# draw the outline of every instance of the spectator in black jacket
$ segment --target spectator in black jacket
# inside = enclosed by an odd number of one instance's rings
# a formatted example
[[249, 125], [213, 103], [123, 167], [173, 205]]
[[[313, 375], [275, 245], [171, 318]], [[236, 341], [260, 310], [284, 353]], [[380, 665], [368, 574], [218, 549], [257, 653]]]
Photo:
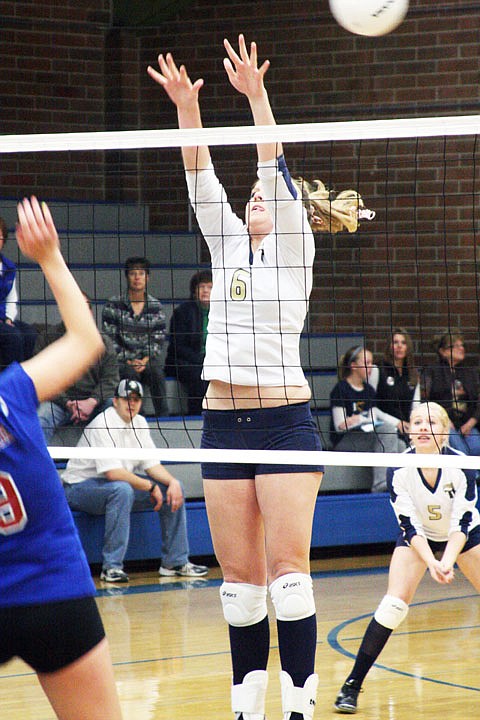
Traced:
[[202, 401], [206, 390], [207, 384], [201, 377], [205, 348], [212, 281], [212, 272], [206, 268], [194, 274], [190, 282], [190, 300], [181, 304], [175, 309], [170, 323], [169, 344], [165, 364], [165, 374], [177, 378], [184, 388], [188, 396], [188, 414], [200, 414], [202, 410]]
[[434, 337], [433, 344], [438, 356], [438, 362], [426, 368], [424, 380], [424, 400], [438, 402], [447, 412], [451, 422], [449, 441], [450, 446], [469, 455], [480, 455], [480, 434], [478, 424], [480, 420], [480, 380], [477, 368], [464, 363], [466, 355], [463, 335], [459, 329], [450, 329]]

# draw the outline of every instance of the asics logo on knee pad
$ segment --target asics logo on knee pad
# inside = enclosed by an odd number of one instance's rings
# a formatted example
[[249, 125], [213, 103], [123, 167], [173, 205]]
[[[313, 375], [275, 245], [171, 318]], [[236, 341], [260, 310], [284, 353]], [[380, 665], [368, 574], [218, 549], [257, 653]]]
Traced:
[[236, 583], [224, 582], [220, 589], [220, 595], [225, 619], [231, 626], [241, 627], [256, 624], [265, 618], [267, 614], [266, 598], [267, 590], [266, 586], [257, 586], [245, 583]]
[[278, 578], [270, 586], [270, 593], [275, 609], [277, 619], [289, 621], [300, 620], [315, 614], [315, 604], [313, 594], [312, 578], [309, 575], [301, 573], [289, 573]]

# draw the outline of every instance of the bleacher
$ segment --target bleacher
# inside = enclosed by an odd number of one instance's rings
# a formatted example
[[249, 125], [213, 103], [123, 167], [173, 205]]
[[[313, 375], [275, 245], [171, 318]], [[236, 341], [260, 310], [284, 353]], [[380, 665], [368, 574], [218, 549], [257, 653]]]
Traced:
[[[100, 324], [102, 306], [107, 298], [118, 293], [124, 286], [123, 262], [131, 255], [147, 256], [152, 263], [149, 291], [161, 300], [166, 312], [167, 329], [175, 303], [188, 299], [190, 278], [201, 264], [201, 237], [195, 233], [156, 233], [149, 231], [148, 209], [134, 204], [49, 202], [59, 232], [64, 256], [83, 290], [93, 299], [97, 319]], [[317, 502], [312, 547], [391, 541], [394, 536], [395, 527], [386, 495], [370, 495], [371, 473], [370, 469], [333, 467], [328, 466]], [[312, 391], [311, 407], [325, 448], [329, 448], [329, 394], [336, 382], [338, 361], [347, 348], [364, 342], [362, 333], [312, 333], [307, 331], [302, 335], [300, 348], [302, 364]], [[142, 411], [148, 418], [157, 447], [199, 447], [202, 420], [198, 417], [185, 417], [186, 398], [175, 378], [167, 378], [168, 417], [153, 417], [153, 406], [147, 390]], [[5, 253], [17, 263], [20, 316], [25, 322], [58, 323], [60, 318], [51, 294], [38, 267], [21, 256], [15, 242], [9, 241]], [[208, 555], [213, 553], [206, 515], [199, 463], [177, 463], [169, 466], [170, 471], [182, 481], [185, 487], [191, 549], [191, 555]], [[161, 540], [158, 521], [154, 513], [133, 513], [131, 539], [127, 559], [158, 557]], [[103, 518], [74, 513], [90, 562], [98, 562], [103, 534]], [[69, 447], [76, 444], [80, 430], [67, 427], [57, 432], [51, 444]], [[16, 200], [0, 200], [0, 212], [10, 228], [14, 227], [16, 216]], [[368, 512], [369, 523], [357, 523], [356, 518]]]

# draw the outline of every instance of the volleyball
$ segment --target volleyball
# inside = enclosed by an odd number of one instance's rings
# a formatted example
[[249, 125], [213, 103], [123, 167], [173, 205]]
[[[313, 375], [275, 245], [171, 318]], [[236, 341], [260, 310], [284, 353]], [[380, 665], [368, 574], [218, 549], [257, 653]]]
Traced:
[[408, 13], [409, 0], [329, 0], [331, 12], [337, 22], [348, 31], [353, 33], [368, 36], [380, 36], [390, 32], [400, 25]]

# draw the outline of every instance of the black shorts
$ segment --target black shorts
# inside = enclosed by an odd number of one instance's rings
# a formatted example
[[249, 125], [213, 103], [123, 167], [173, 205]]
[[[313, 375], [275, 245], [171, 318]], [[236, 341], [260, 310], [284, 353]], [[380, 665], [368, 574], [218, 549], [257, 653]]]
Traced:
[[[322, 447], [318, 431], [312, 418], [309, 403], [300, 403], [271, 408], [231, 411], [216, 410], [203, 412], [203, 430], [201, 447], [212, 449], [281, 450], [298, 450], [321, 451]], [[323, 472], [323, 466], [289, 465], [274, 464], [226, 463], [202, 463], [202, 474], [205, 479], [254, 479], [257, 475], [295, 473]]]
[[[480, 525], [475, 527], [470, 531], [466, 542], [460, 553], [462, 554], [480, 544]], [[446, 541], [434, 541], [426, 539], [433, 553], [437, 558], [442, 555], [448, 542]], [[396, 547], [407, 547], [409, 546], [402, 534], [397, 538]]]
[[37, 672], [48, 673], [56, 671], [68, 665], [81, 657], [98, 644], [105, 636], [103, 625], [94, 597], [7, 608], [0, 608], [0, 665], [15, 657], [19, 657]]

